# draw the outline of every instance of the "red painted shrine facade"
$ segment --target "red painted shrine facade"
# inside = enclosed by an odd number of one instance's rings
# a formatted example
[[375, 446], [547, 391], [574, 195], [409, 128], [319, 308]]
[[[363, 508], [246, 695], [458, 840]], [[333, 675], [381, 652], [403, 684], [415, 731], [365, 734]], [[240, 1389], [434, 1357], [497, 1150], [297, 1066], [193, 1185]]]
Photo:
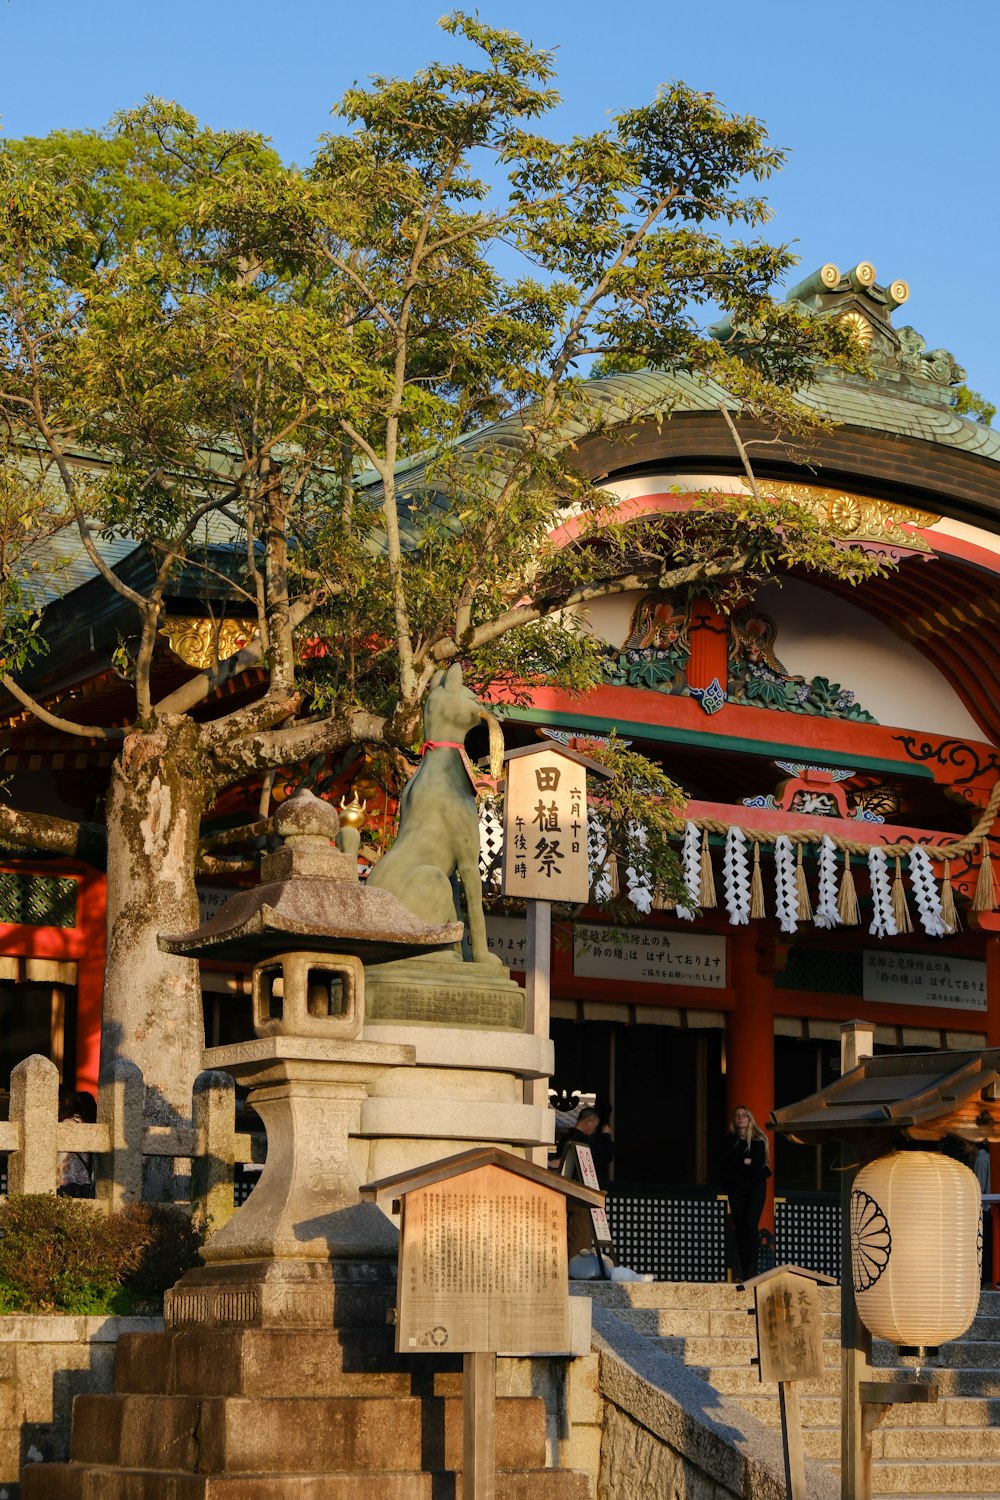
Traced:
[[[733, 1105], [746, 1103], [758, 1117], [831, 1081], [840, 1022], [860, 1017], [874, 1021], [879, 1048], [1000, 1045], [1000, 915], [991, 896], [1000, 760], [1000, 436], [951, 410], [954, 361], [890, 319], [899, 297], [858, 272], [811, 279], [793, 294], [828, 314], [864, 321], [876, 380], [820, 379], [809, 398], [837, 424], [813, 439], [805, 462], [744, 423], [760, 489], [809, 506], [844, 543], [890, 553], [896, 571], [853, 590], [802, 573], [765, 589], [726, 619], [705, 598], [632, 595], [593, 606], [585, 622], [604, 644], [604, 684], [582, 699], [540, 688], [529, 707], [509, 710], [506, 735], [512, 747], [547, 733], [580, 748], [612, 731], [660, 763], [690, 796], [680, 840], [692, 898], [687, 914], [656, 908], [651, 892], [632, 889], [636, 912], [626, 931], [610, 932], [596, 907], [556, 915], [552, 1012], [558, 1087], [592, 1089], [612, 1103], [619, 1181], [711, 1184], [715, 1151]], [[103, 947], [102, 878], [83, 865], [7, 860], [0, 882], [0, 1001], [9, 1068], [18, 1050], [51, 1050], [76, 1086], [94, 1087]], [[580, 444], [580, 460], [631, 514], [686, 504], [692, 494], [746, 490], [717, 390], [650, 372], [602, 382], [611, 395], [661, 396], [671, 419], [636, 427], [623, 445], [604, 437]], [[52, 789], [53, 810], [79, 810], [83, 794], [72, 776], [100, 783], [107, 770], [59, 765], [53, 745], [12, 718], [6, 769], [23, 785], [30, 775]], [[830, 1186], [832, 1163], [816, 1150], [779, 1146], [775, 1188]], [[245, 1003], [241, 976], [220, 969], [208, 999], [210, 1041], [224, 1037]], [[516, 971], [524, 921], [497, 907], [490, 920], [494, 944]], [[179, 620], [171, 671], [190, 671]], [[114, 691], [97, 663], [86, 692]]]

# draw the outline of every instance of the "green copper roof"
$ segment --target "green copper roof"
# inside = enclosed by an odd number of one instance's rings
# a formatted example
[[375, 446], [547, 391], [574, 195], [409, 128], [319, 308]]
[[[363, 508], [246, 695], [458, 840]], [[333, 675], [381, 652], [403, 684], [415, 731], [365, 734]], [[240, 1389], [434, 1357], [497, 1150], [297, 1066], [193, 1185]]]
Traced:
[[[854, 377], [824, 371], [814, 385], [798, 393], [803, 404], [837, 423], [861, 429], [935, 443], [1000, 463], [1000, 433], [958, 415], [946, 406], [933, 405], [887, 388], [885, 377], [869, 383]], [[664, 414], [673, 411], [718, 410], [721, 401], [736, 405], [715, 382], [680, 374], [648, 370], [629, 375], [610, 377], [588, 384], [588, 391], [613, 411], [617, 407], [625, 421], [630, 407], [661, 402]]]

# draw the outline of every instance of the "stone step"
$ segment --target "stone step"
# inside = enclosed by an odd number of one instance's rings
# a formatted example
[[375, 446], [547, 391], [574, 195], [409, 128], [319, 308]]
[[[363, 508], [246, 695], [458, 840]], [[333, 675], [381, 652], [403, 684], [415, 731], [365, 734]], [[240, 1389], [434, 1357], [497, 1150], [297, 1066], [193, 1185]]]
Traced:
[[[1000, 1369], [1000, 1345], [978, 1340], [963, 1338], [941, 1345], [938, 1354], [924, 1368], [930, 1370], [941, 1368], [963, 1368]], [[894, 1351], [894, 1346], [876, 1340], [873, 1345], [873, 1362], [885, 1362], [884, 1356]]]
[[[590, 1296], [594, 1301], [615, 1311], [626, 1306], [641, 1308], [712, 1308], [728, 1310], [751, 1307], [753, 1303], [752, 1293], [739, 1290], [733, 1283], [686, 1283], [664, 1282], [645, 1283], [613, 1282], [592, 1282], [570, 1284], [574, 1294]], [[835, 1305], [839, 1305], [839, 1289], [829, 1289], [837, 1299]]]
[[[24, 1470], [21, 1500], [462, 1500], [462, 1473], [437, 1471], [419, 1474], [391, 1472], [265, 1475], [176, 1474], [70, 1463], [29, 1465]], [[572, 1470], [497, 1470], [496, 1500], [589, 1500], [589, 1475]]]
[[[93, 1465], [121, 1464], [124, 1468], [226, 1474], [383, 1470], [391, 1453], [391, 1468], [402, 1471], [458, 1468], [462, 1458], [462, 1401], [456, 1398], [364, 1397], [277, 1398], [235, 1397], [200, 1400], [188, 1397], [128, 1394], [111, 1396], [80, 1395], [75, 1402], [71, 1459]], [[545, 1411], [540, 1399], [502, 1397], [497, 1400], [496, 1444], [498, 1465], [511, 1469], [542, 1468], [545, 1463]]]
[[[969, 1368], [937, 1368], [930, 1370], [923, 1368], [921, 1378], [931, 1377], [939, 1389], [939, 1398], [950, 1396], [964, 1396], [1000, 1398], [1000, 1371]], [[759, 1393], [761, 1386], [755, 1367], [745, 1367], [738, 1365], [704, 1366], [690, 1365], [691, 1370], [724, 1394], [741, 1395]], [[830, 1367], [821, 1378], [800, 1383], [800, 1394], [811, 1396], [832, 1396], [840, 1391], [840, 1372]], [[871, 1372], [874, 1380], [913, 1379], [913, 1370], [877, 1368]]]
[[890, 1429], [879, 1426], [872, 1435], [872, 1456], [889, 1460], [905, 1459], [986, 1458], [1000, 1459], [1000, 1431], [992, 1427], [966, 1428], [950, 1426], [930, 1426]]
[[[627, 1306], [638, 1308], [688, 1308], [732, 1310], [753, 1305], [753, 1293], [739, 1290], [733, 1283], [689, 1283], [667, 1282], [641, 1283], [611, 1283], [590, 1282], [575, 1284], [576, 1294], [587, 1295], [613, 1310]], [[1000, 1321], [1000, 1291], [984, 1289], [981, 1293], [976, 1320]], [[820, 1309], [825, 1313], [839, 1313], [840, 1297], [839, 1287], [819, 1286]], [[992, 1338], [994, 1331], [989, 1330], [981, 1336]]]
[[[987, 1429], [1000, 1426], [1000, 1399], [955, 1396], [942, 1398], [936, 1403], [914, 1403], [894, 1406], [877, 1429], [877, 1433], [935, 1427], [955, 1429]], [[806, 1431], [840, 1427], [840, 1400], [838, 1396], [802, 1396], [800, 1403], [803, 1427]], [[754, 1393], [738, 1394], [735, 1398], [743, 1408], [767, 1426], [780, 1427], [780, 1411], [773, 1386], [759, 1385]]]
[[[686, 1365], [739, 1366], [750, 1364], [757, 1354], [757, 1341], [752, 1322], [742, 1335], [682, 1335], [661, 1333], [665, 1320], [661, 1314], [650, 1310], [633, 1310], [624, 1321], [655, 1340], [660, 1349]], [[961, 1339], [944, 1344], [931, 1362], [921, 1367], [924, 1371], [970, 1368], [983, 1369], [1000, 1369], [1000, 1346], [985, 1342]], [[916, 1367], [915, 1360], [899, 1365], [897, 1346], [881, 1340], [874, 1340], [872, 1365], [906, 1371], [910, 1376]], [[825, 1336], [822, 1345], [825, 1369], [839, 1370], [840, 1352], [839, 1333], [836, 1337]]]
[[116, 1360], [116, 1391], [134, 1393], [215, 1396], [308, 1396], [422, 1394], [437, 1373], [449, 1372], [461, 1379], [462, 1357], [396, 1355], [391, 1332], [344, 1330], [283, 1332], [276, 1330], [234, 1328], [221, 1330], [194, 1329], [153, 1333], [123, 1334], [118, 1341]]
[[895, 1462], [880, 1462], [872, 1464], [872, 1490], [874, 1494], [891, 1494], [911, 1498], [921, 1495], [965, 1495], [980, 1500], [986, 1500], [1000, 1491], [1000, 1463], [989, 1459], [961, 1462], [929, 1462], [918, 1460]]
[[[939, 1400], [949, 1396], [1000, 1398], [1000, 1370], [994, 1369], [960, 1368], [940, 1368], [928, 1369], [924, 1367], [922, 1378], [930, 1377], [939, 1390]], [[913, 1371], [906, 1371], [877, 1369], [872, 1372], [875, 1380], [903, 1377], [911, 1380]]]
[[[699, 1366], [689, 1366], [690, 1370], [723, 1394], [740, 1397], [744, 1395], [759, 1395], [764, 1388], [754, 1367], [726, 1366], [719, 1367]], [[840, 1372], [831, 1370], [818, 1379], [798, 1382], [800, 1396], [840, 1396]], [[774, 1387], [770, 1387], [773, 1400], [777, 1401], [777, 1395]]]
[[[912, 1360], [901, 1360], [896, 1346], [880, 1340], [874, 1341], [872, 1379], [930, 1380], [939, 1388], [938, 1402], [895, 1406], [872, 1434], [873, 1486], [875, 1495], [896, 1495], [907, 1500], [946, 1500], [961, 1495], [981, 1500], [1000, 1500], [1000, 1292], [984, 1291], [974, 1323], [962, 1338], [942, 1346], [933, 1363], [919, 1366]], [[776, 1388], [762, 1385], [752, 1360], [757, 1350], [751, 1297], [728, 1285], [621, 1284], [597, 1288], [594, 1297], [631, 1327], [773, 1428], [781, 1426]], [[799, 1384], [806, 1455], [839, 1473], [840, 1445], [839, 1288], [820, 1290], [825, 1371], [821, 1378]]]
[[[723, 1309], [707, 1308], [636, 1308], [630, 1306], [615, 1310], [615, 1315], [623, 1322], [647, 1336], [681, 1337], [746, 1338], [755, 1341], [755, 1322], [752, 1308]], [[823, 1338], [839, 1342], [840, 1326], [839, 1311], [822, 1314]]]

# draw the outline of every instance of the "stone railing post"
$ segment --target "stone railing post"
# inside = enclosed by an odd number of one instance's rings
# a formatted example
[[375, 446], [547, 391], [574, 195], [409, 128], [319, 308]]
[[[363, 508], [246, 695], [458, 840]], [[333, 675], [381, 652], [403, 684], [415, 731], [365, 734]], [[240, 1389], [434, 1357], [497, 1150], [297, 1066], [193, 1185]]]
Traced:
[[143, 1116], [144, 1096], [143, 1075], [137, 1064], [119, 1057], [106, 1066], [100, 1074], [98, 1088], [98, 1121], [108, 1129], [109, 1149], [98, 1156], [96, 1175], [96, 1196], [112, 1213], [125, 1203], [140, 1200], [142, 1195], [144, 1124]]
[[12, 1071], [10, 1078], [10, 1122], [18, 1128], [18, 1145], [9, 1158], [8, 1189], [11, 1193], [55, 1193], [57, 1182], [57, 1141], [59, 1078], [57, 1067], [48, 1059], [36, 1053], [18, 1064]]
[[235, 1121], [235, 1086], [233, 1078], [226, 1072], [209, 1070], [198, 1074], [193, 1087], [193, 1116], [197, 1153], [192, 1162], [192, 1207], [195, 1219], [215, 1233], [234, 1213], [234, 1167], [236, 1142]]

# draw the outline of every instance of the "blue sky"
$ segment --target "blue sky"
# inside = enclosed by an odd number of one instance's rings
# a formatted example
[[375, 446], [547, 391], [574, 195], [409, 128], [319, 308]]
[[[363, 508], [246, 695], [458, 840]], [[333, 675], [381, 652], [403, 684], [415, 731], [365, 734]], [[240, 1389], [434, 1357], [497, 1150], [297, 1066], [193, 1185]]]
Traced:
[[[481, 16], [557, 49], [563, 105], [548, 128], [565, 133], [598, 129], [610, 112], [649, 100], [659, 83], [675, 78], [714, 92], [729, 108], [763, 117], [773, 141], [791, 152], [788, 166], [767, 188], [776, 215], [767, 232], [774, 240], [795, 241], [804, 275], [830, 259], [844, 271], [862, 259], [874, 262], [880, 283], [903, 277], [912, 296], [895, 321], [915, 326], [931, 347], [945, 346], [967, 368], [969, 383], [1000, 405], [1000, 352], [997, 339], [997, 109], [1000, 6], [995, 0], [911, 0], [905, 5], [834, 5], [813, 0], [701, 0], [634, 0], [596, 5], [593, 0], [481, 0]], [[435, 29], [443, 0], [286, 0], [282, 6], [248, 0], [0, 0], [0, 52], [7, 60], [0, 91], [0, 126], [10, 136], [97, 125], [150, 93], [176, 99], [214, 126], [255, 128], [270, 136], [284, 157], [304, 164], [342, 89], [373, 72], [408, 73], [427, 60], [454, 52], [456, 45]]]

